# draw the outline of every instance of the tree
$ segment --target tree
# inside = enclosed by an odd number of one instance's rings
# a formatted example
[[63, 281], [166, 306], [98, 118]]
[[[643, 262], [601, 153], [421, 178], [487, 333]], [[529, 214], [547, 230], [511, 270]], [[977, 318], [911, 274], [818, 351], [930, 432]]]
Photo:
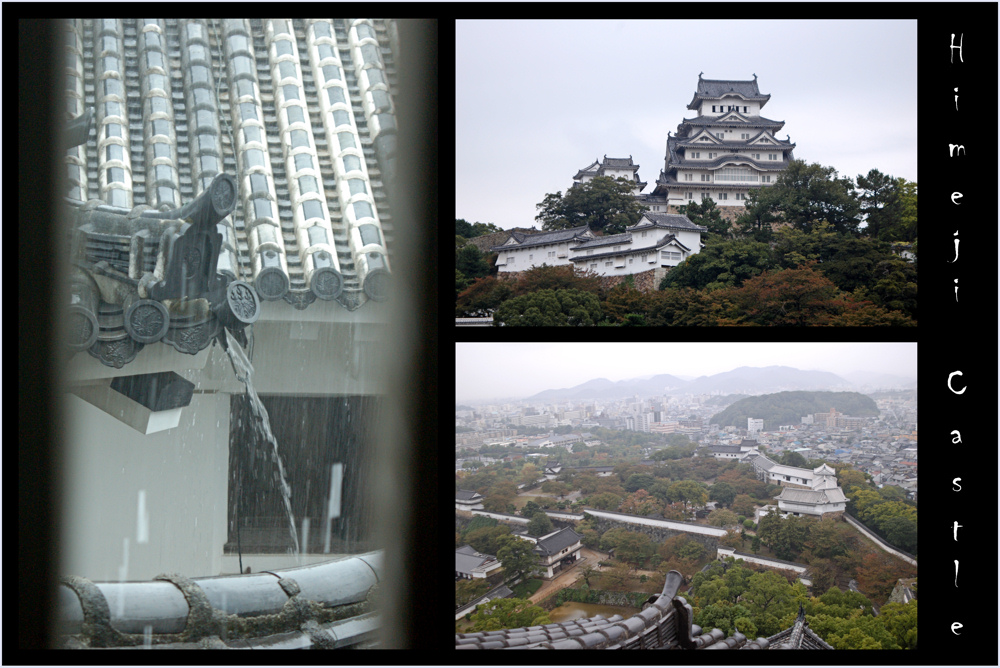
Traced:
[[589, 293], [571, 289], [569, 290], [544, 290], [508, 300], [499, 306], [494, 314], [494, 326], [593, 326], [601, 319], [601, 309], [597, 297]]
[[768, 571], [761, 573], [756, 573], [749, 578], [747, 589], [741, 598], [749, 608], [759, 614], [769, 613], [777, 617], [784, 613], [784, 608], [789, 607], [792, 600], [791, 587], [783, 577], [774, 571]]
[[859, 223], [860, 207], [853, 193], [854, 184], [850, 178], [839, 178], [837, 171], [832, 167], [822, 166], [815, 163], [808, 165], [803, 161], [793, 159], [778, 178], [776, 184], [766, 190], [774, 213], [780, 215], [781, 221], [790, 224], [795, 228], [810, 231], [820, 222], [825, 221], [831, 224], [836, 231], [856, 234]]
[[731, 505], [731, 510], [736, 513], [749, 517], [754, 514], [756, 505], [748, 494], [738, 494], [735, 497]]
[[723, 218], [720, 210], [713, 199], [706, 194], [700, 203], [692, 202], [677, 207], [678, 212], [686, 216], [694, 224], [708, 228], [708, 235], [723, 238], [731, 237], [731, 223]]
[[779, 458], [779, 463], [789, 466], [801, 468], [805, 468], [808, 463], [804, 456], [799, 453], [792, 451], [785, 451]]
[[641, 489], [648, 491], [652, 485], [657, 481], [652, 475], [645, 473], [640, 474], [633, 474], [629, 476], [624, 485], [627, 492], [635, 492]]
[[457, 298], [456, 317], [485, 317], [491, 315], [498, 306], [514, 294], [508, 282], [499, 280], [494, 277], [490, 276], [477, 279], [459, 292]]
[[650, 515], [658, 512], [661, 504], [644, 489], [640, 489], [635, 492], [624, 499], [618, 509], [619, 512], [637, 515]]
[[901, 220], [904, 206], [901, 187], [905, 179], [898, 179], [884, 174], [873, 168], [867, 175], [858, 175], [857, 183], [860, 212], [866, 222], [862, 232], [869, 237], [886, 241], [897, 240], [908, 240], [910, 238], [898, 235], [903, 225]]
[[521, 483], [527, 486], [535, 482], [539, 476], [539, 471], [538, 467], [531, 463], [525, 463], [521, 469], [520, 478]]
[[685, 509], [689, 504], [702, 505], [708, 500], [708, 494], [703, 485], [693, 480], [684, 480], [673, 484], [669, 489], [669, 494], [672, 501], [682, 501], [685, 505]]
[[614, 546], [615, 556], [619, 559], [635, 566], [641, 565], [647, 558], [655, 553], [655, 546], [649, 537], [644, 534], [626, 531], [618, 536]]
[[897, 603], [888, 603], [880, 609], [879, 616], [885, 627], [894, 637], [897, 644], [904, 649], [917, 650], [917, 599], [914, 599], [905, 604]]
[[846, 302], [842, 294], [830, 280], [825, 278], [811, 266], [768, 272], [747, 281], [742, 288], [720, 291], [712, 295], [727, 312], [727, 318], [719, 320], [719, 324], [733, 325], [786, 326], [804, 326], [827, 325], [832, 318], [844, 310]]
[[546, 611], [528, 600], [513, 598], [496, 598], [478, 606], [472, 615], [473, 627], [474, 632], [497, 630], [547, 624], [551, 622]]
[[600, 292], [600, 277], [592, 272], [581, 270], [571, 266], [551, 266], [544, 264], [520, 273], [518, 279], [513, 288], [513, 296], [521, 296], [547, 289], [557, 290], [568, 289], [573, 289], [591, 293], [597, 296]]
[[746, 280], [760, 275], [765, 271], [776, 268], [778, 264], [768, 244], [748, 239], [727, 240], [709, 240], [700, 252], [691, 256], [667, 273], [660, 285], [661, 289], [666, 287], [681, 288], [687, 287], [710, 291], [728, 287], [738, 287], [743, 285]]
[[600, 231], [606, 234], [616, 234], [624, 232], [626, 227], [636, 224], [647, 207], [641, 205], [633, 195], [633, 183], [627, 179], [598, 176], [588, 182], [575, 184], [562, 196], [560, 192], [546, 195], [543, 201], [535, 206], [540, 211], [535, 219], [541, 223], [544, 230], [570, 229], [586, 225], [594, 232]]
[[534, 544], [530, 542], [508, 534], [497, 539], [498, 548], [496, 555], [504, 568], [505, 578], [508, 582], [525, 574], [535, 571], [538, 567], [538, 556], [534, 551]]
[[491, 527], [481, 527], [468, 532], [465, 537], [465, 542], [479, 552], [485, 554], [495, 555], [500, 546], [498, 542], [501, 537], [510, 535], [510, 529], [505, 526], [495, 526]]
[[553, 531], [553, 526], [550, 518], [542, 511], [537, 511], [532, 517], [527, 526], [528, 534], [534, 536], [543, 536]]
[[456, 582], [456, 606], [460, 607], [485, 594], [491, 588], [489, 582], [484, 578], [463, 579]]
[[736, 497], [736, 493], [731, 484], [724, 482], [717, 482], [709, 488], [709, 498], [718, 502], [724, 506], [730, 506]]
[[[602, 303], [602, 310], [608, 322], [626, 325], [630, 322], [630, 316], [638, 316], [645, 322], [650, 303], [650, 296], [623, 282], [616, 285], [608, 291], [606, 298]], [[631, 318], [631, 322], [636, 322], [636, 318]]]
[[909, 564], [881, 550], [873, 549], [863, 556], [857, 570], [856, 579], [859, 587], [874, 603], [881, 604], [886, 602], [898, 579], [916, 576], [915, 568]]
[[527, 502], [522, 509], [521, 515], [529, 518], [533, 517], [535, 513], [541, 511], [541, 507], [534, 501], [532, 500]]
[[726, 527], [733, 526], [738, 523], [737, 515], [729, 510], [721, 509], [717, 509], [710, 512], [707, 518], [708, 523], [713, 526]]
[[589, 497], [588, 502], [591, 507], [602, 510], [617, 510], [622, 503], [622, 497], [611, 493], [603, 492], [604, 493], [595, 494]]
[[769, 242], [772, 237], [772, 225], [780, 220], [776, 208], [777, 195], [772, 188], [754, 188], [750, 190], [744, 204], [743, 213], [735, 220], [735, 227], [740, 235], [759, 242]]
[[456, 250], [456, 269], [469, 278], [478, 278], [488, 276], [490, 268], [486, 262], [482, 253], [474, 244], [467, 244]]

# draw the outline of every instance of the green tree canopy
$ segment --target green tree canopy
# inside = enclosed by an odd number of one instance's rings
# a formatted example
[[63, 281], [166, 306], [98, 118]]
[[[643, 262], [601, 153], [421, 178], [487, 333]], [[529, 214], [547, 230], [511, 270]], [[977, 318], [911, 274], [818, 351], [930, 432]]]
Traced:
[[670, 287], [679, 288], [687, 287], [703, 290], [714, 290], [727, 287], [741, 287], [746, 280], [760, 275], [765, 271], [776, 268], [778, 264], [768, 244], [750, 239], [709, 241], [700, 252], [691, 256], [669, 271], [661, 282], [660, 288]]
[[692, 202], [677, 207], [678, 212], [686, 216], [694, 224], [708, 228], [708, 237], [716, 236], [720, 238], [727, 238], [731, 236], [731, 223], [722, 217], [721, 212], [712, 198], [705, 195], [700, 203]]
[[547, 289], [508, 300], [499, 306], [494, 314], [494, 326], [593, 326], [601, 319], [600, 301], [594, 294], [572, 289], [562, 290], [551, 290]]
[[550, 518], [544, 512], [539, 510], [532, 517], [527, 526], [528, 535], [537, 536], [543, 536], [553, 531], [553, 526]]
[[598, 176], [586, 183], [575, 184], [563, 195], [559, 192], [546, 195], [544, 200], [535, 207], [540, 210], [535, 220], [541, 222], [544, 230], [556, 230], [573, 228], [586, 225], [593, 231], [608, 234], [624, 233], [626, 227], [636, 224], [647, 207], [641, 205], [633, 195], [633, 183], [627, 179]]
[[474, 632], [497, 630], [547, 624], [551, 623], [548, 614], [545, 610], [525, 599], [509, 598], [496, 598], [478, 606], [471, 618], [474, 623], [473, 628]]
[[759, 201], [770, 209], [770, 213], [778, 216], [782, 222], [791, 224], [795, 228], [810, 231], [819, 223], [825, 221], [831, 224], [836, 231], [856, 234], [860, 219], [860, 206], [854, 195], [854, 183], [849, 177], [839, 178], [836, 168], [815, 164], [808, 164], [800, 160], [793, 160], [778, 178], [774, 186], [762, 189]]

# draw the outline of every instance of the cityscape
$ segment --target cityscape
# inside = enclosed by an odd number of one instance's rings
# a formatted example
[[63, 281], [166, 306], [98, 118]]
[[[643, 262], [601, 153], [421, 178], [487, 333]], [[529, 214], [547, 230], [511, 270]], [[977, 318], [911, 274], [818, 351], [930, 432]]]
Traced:
[[[648, 648], [653, 647], [756, 649], [916, 649], [918, 449], [915, 344], [669, 344], [629, 344], [637, 363], [609, 363], [596, 344], [527, 344], [458, 344], [456, 361], [456, 647]], [[504, 377], [522, 380], [520, 397], [511, 384], [496, 388], [504, 397], [486, 397], [481, 374], [487, 359], [504, 357]], [[672, 362], [657, 349], [694, 352]]]

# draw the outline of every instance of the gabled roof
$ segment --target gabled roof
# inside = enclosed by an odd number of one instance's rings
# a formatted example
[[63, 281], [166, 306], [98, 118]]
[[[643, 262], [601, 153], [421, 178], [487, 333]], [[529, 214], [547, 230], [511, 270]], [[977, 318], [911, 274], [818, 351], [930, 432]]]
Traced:
[[562, 550], [582, 540], [582, 536], [570, 528], [566, 528], [538, 541], [534, 551], [544, 556], [556, 554]]
[[756, 75], [753, 80], [709, 80], [699, 77], [697, 88], [692, 100], [688, 105], [687, 109], [697, 109], [703, 101], [720, 99], [726, 96], [736, 95], [746, 100], [760, 101], [761, 107], [769, 100], [770, 95], [762, 95], [759, 90]]
[[456, 549], [456, 572], [463, 573], [470, 573], [475, 569], [491, 562], [497, 561], [495, 556], [482, 554], [467, 545], [460, 548]]
[[[509, 240], [503, 244], [490, 248], [494, 251], [509, 250], [565, 242], [577, 239], [581, 240], [593, 238], [593, 234], [587, 225], [561, 230], [541, 232], [534, 234], [526, 234], [518, 232], [512, 232]], [[513, 244], [509, 243], [510, 239], [515, 240]]]
[[[708, 228], [696, 225], [689, 220], [686, 215], [652, 212], [646, 212], [643, 213], [638, 224], [628, 229], [633, 232], [651, 228], [675, 229], [706, 232]], [[643, 219], [649, 222], [644, 224]]]

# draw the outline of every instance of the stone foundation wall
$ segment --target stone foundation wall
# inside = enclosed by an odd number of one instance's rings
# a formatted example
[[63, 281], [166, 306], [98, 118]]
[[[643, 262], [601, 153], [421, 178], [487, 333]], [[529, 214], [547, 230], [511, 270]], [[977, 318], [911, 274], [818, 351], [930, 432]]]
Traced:
[[[660, 283], [665, 275], [670, 271], [671, 267], [660, 267], [629, 275], [611, 276], [600, 276], [601, 289], [608, 290], [625, 281], [628, 276], [632, 276], [636, 289], [642, 292], [649, 292], [657, 290]], [[497, 280], [516, 282], [524, 272], [497, 272]]]

